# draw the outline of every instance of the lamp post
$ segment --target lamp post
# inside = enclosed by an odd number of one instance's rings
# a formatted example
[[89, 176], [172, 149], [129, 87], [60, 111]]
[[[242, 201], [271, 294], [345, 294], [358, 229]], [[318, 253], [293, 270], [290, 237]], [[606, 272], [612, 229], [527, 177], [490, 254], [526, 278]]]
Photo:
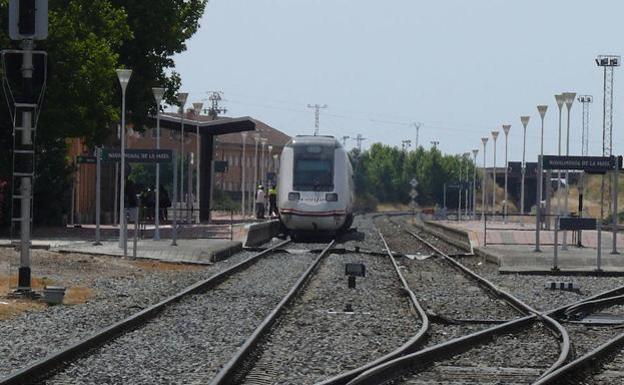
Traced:
[[196, 147], [195, 160], [196, 168], [195, 166], [196, 174], [196, 190], [195, 198], [197, 202], [197, 208], [199, 212], [198, 219], [198, 224], [201, 218], [200, 195], [200, 166], [201, 162], [200, 151], [200, 140], [201, 140], [199, 128], [199, 123], [201, 112], [203, 105], [200, 101], [192, 104], [195, 117], [197, 119], [196, 134]]
[[260, 139], [261, 143], [261, 159], [260, 176], [259, 181], [266, 189], [265, 182], [265, 148], [267, 144], [268, 140], [267, 138], [262, 138]]
[[257, 132], [253, 134], [255, 144], [254, 157], [253, 161], [254, 165], [254, 175], [253, 180], [254, 182], [252, 190], [254, 198], [253, 199], [253, 208], [252, 212], [255, 212], [256, 198], [256, 191], [258, 183], [257, 184], [258, 172], [258, 146], [260, 142], [260, 136]]
[[[267, 147], [268, 151], [267, 158], [267, 173], [272, 172], [271, 162], [272, 156], [273, 147], [272, 145], [268, 145]], [[267, 179], [267, 183], [268, 185], [268, 181]]]
[[497, 140], [499, 133], [499, 131], [492, 131], [491, 134], [493, 138], [494, 144], [493, 142], [494, 147], [493, 154], [493, 189], [492, 212], [494, 216], [496, 212], [496, 146]]
[[[540, 155], [538, 167], [539, 172], [538, 181], [538, 203], [536, 215], [536, 247], [535, 251], [540, 251], [539, 246], [539, 231], [541, 227], [542, 220], [541, 215], [541, 205], [543, 194], [543, 179], [544, 179], [542, 163], [543, 161], [544, 150], [543, 146], [544, 126], [544, 121], [545, 115], [547, 111], [548, 105], [538, 105], [537, 107], [541, 120], [541, 128], [540, 151]], [[547, 195], [547, 203], [546, 205], [547, 209], [547, 213], [550, 214], [550, 207], [549, 198]], [[548, 178], [548, 183], [550, 183], [550, 178]]]
[[461, 221], [461, 201], [462, 181], [462, 164], [463, 156], [459, 156], [459, 173], [458, 194], [458, 204], [457, 217], [457, 221]]
[[[563, 92], [564, 101], [567, 109], [567, 123], [566, 146], [566, 156], [569, 156], [570, 144], [570, 116], [571, 108], [576, 97], [576, 93], [572, 92]], [[568, 217], [569, 207], [568, 209], [569, 191], [569, 170], [565, 171], [566, 188], [566, 192], [564, 204], [564, 214]], [[563, 244], [562, 246], [564, 250], [567, 250], [567, 231], [564, 231], [563, 236]]]
[[[184, 174], [185, 170], [184, 165], [185, 161], [184, 150], [184, 128], [185, 106], [188, 97], [188, 93], [178, 93], [177, 99], [180, 104], [181, 114], [181, 123], [180, 146], [180, 182], [180, 186], [179, 188], [180, 194], [179, 198], [180, 202], [184, 202]], [[174, 216], [177, 211], [178, 210], [174, 210]], [[176, 202], [173, 203], [176, 204]], [[179, 217], [182, 218], [182, 216]]]
[[[160, 234], [159, 230], [160, 220], [160, 165], [158, 162], [156, 165], [155, 206], [155, 229], [153, 238], [155, 241], [160, 240]], [[152, 90], [154, 98], [156, 102], [157, 113], [156, 126], [156, 146], [157, 150], [160, 150], [160, 108], [162, 99], [164, 95], [165, 89], [160, 87], [153, 87]]]
[[[565, 100], [563, 94], [558, 94], [554, 96], [559, 110], [559, 119], [558, 142], [558, 155], [561, 156], [561, 140], [562, 118], [562, 108]], [[561, 215], [561, 207], [560, 196], [559, 192], [561, 188], [561, 170], [557, 170], [557, 175], [557, 215]]]
[[465, 162], [465, 168], [466, 166], [465, 173], [466, 187], [464, 195], [464, 209], [465, 213], [464, 218], [466, 220], [468, 219], [469, 211], [469, 196], [470, 190], [468, 182], [469, 180], [469, 166], [470, 152], [467, 152], [463, 154]]
[[120, 222], [119, 247], [123, 248], [124, 253], [124, 257], [127, 256], [127, 222], [125, 212], [125, 177], [126, 179], [125, 170], [125, 148], [126, 144], [125, 137], [125, 97], [126, 89], [132, 74], [132, 70], [128, 69], [117, 69], [116, 71], [122, 92], [122, 103], [121, 126], [121, 138], [120, 183], [119, 214]]
[[473, 156], [473, 176], [472, 197], [472, 220], [476, 219], [476, 178], [477, 160], [477, 156], [479, 151], [478, 149], [474, 149], [472, 150]]
[[481, 185], [482, 193], [482, 219], [485, 220], [486, 206], [486, 146], [489, 139], [488, 137], [482, 137], [481, 139], [483, 146], [483, 162], [482, 183], [482, 187]]
[[521, 175], [521, 199], [520, 197], [521, 202], [520, 213], [523, 214], [525, 213], [525, 186], [526, 164], [525, 158], [526, 154], [526, 130], [531, 116], [521, 116], [520, 119], [523, 126], [523, 150], [522, 154]]
[[245, 184], [246, 180], [245, 175], [245, 156], [246, 142], [247, 132], [243, 131], [242, 133], [241, 131], [242, 146], [241, 163], [240, 161], [241, 171], [241, 213], [243, 220], [245, 217], [245, 197], [246, 189]]
[[504, 207], [503, 218], [505, 223], [506, 223], [508, 211], [508, 137], [511, 125], [504, 125], [502, 126], [505, 136], [505, 169], [504, 192]]

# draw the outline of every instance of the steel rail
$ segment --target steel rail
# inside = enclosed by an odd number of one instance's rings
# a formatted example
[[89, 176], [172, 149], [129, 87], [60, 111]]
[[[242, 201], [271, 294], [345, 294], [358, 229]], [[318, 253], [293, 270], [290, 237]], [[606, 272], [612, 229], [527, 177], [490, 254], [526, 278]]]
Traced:
[[285, 240], [235, 265], [204, 280], [200, 281], [165, 299], [108, 327], [103, 329], [80, 341], [51, 354], [1, 379], [0, 385], [25, 385], [39, 382], [53, 371], [66, 366], [72, 361], [89, 351], [97, 348], [113, 340], [127, 331], [133, 330], [153, 319], [166, 308], [187, 296], [205, 291], [217, 285], [233, 274], [245, 269], [258, 261], [264, 256], [291, 242], [291, 240]]
[[616, 296], [598, 299], [584, 302], [575, 306], [566, 309], [565, 314], [568, 319], [574, 315], [580, 313], [589, 314], [595, 312], [600, 309], [602, 309], [618, 304], [624, 304], [624, 295], [619, 295], [621, 296]]
[[406, 232], [427, 245], [446, 260], [448, 262], [468, 276], [479, 283], [485, 286], [496, 295], [517, 307], [521, 308], [523, 312], [535, 315], [541, 319], [554, 334], [559, 341], [560, 347], [560, 354], [558, 358], [541, 376], [544, 376], [562, 366], [567, 360], [570, 355], [570, 347], [571, 347], [569, 335], [566, 329], [557, 321], [548, 315], [539, 312], [512, 295], [499, 288], [492, 282], [482, 277], [447, 255], [438, 248], [415, 233], [395, 223]]
[[246, 360], [250, 357], [254, 349], [267, 334], [284, 310], [292, 301], [305, 285], [308, 281], [320, 263], [335, 244], [335, 240], [332, 240], [321, 252], [315, 260], [296, 282], [287, 294], [255, 330], [252, 334], [238, 350], [237, 352], [223, 368], [213, 379], [209, 384], [212, 385], [223, 385], [235, 383], [236, 377], [240, 370], [245, 364]]
[[583, 379], [587, 377], [587, 374], [596, 369], [596, 362], [603, 360], [616, 351], [624, 348], [624, 332], [602, 344], [593, 350], [542, 378], [531, 385], [557, 385], [584, 384]]
[[[456, 338], [438, 345], [433, 346], [424, 350], [401, 357], [371, 369], [352, 380], [348, 385], [379, 385], [395, 379], [415, 368], [427, 366], [430, 361], [439, 360], [442, 353], [451, 354], [469, 349], [466, 343], [477, 342], [481, 342], [486, 339], [522, 328], [524, 323], [532, 324], [538, 320], [538, 316], [535, 314], [510, 321], [506, 323], [465, 336]], [[558, 307], [558, 308], [542, 313], [551, 316], [563, 313], [568, 308], [584, 302], [605, 298], [619, 294], [624, 293], [624, 285], [620, 287], [606, 291], [580, 301]], [[548, 378], [548, 375], [541, 378]]]
[[377, 229], [379, 235], [384, 245], [387, 255], [390, 259], [397, 274], [403, 286], [403, 291], [408, 294], [411, 304], [421, 320], [421, 326], [417, 333], [397, 349], [362, 366], [352, 370], [345, 372], [316, 384], [317, 385], [344, 385], [362, 373], [383, 363], [413, 351], [422, 341], [425, 338], [430, 326], [430, 322], [426, 312], [419, 302], [416, 296], [409, 286], [401, 271], [397, 262], [381, 232]]
[[[499, 335], [520, 330], [529, 327], [540, 319], [545, 320], [551, 320], [553, 325], [559, 325], [556, 329], [562, 338], [560, 358], [543, 375], [547, 374], [555, 370], [569, 355], [569, 337], [566, 330], [545, 313], [540, 313], [509, 294], [501, 290], [492, 283], [471, 271], [461, 264], [455, 261], [429, 242], [426, 241], [416, 234], [403, 228], [408, 233], [421, 241], [462, 271], [482, 283], [487, 282], [486, 286], [496, 294], [510, 299], [510, 303], [525, 309], [530, 315], [495, 326], [490, 328], [451, 340], [393, 360], [371, 369], [350, 381], [347, 385], [374, 385], [381, 384], [394, 379], [403, 373], [419, 367], [423, 367], [446, 356], [469, 350], [475, 345], [480, 344]], [[566, 308], [557, 308], [553, 312], [563, 312]]]

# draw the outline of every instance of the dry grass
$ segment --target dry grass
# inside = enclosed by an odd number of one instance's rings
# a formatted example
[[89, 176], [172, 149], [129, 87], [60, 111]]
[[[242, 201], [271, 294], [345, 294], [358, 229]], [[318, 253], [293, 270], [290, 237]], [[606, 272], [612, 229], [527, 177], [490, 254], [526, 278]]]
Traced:
[[138, 260], [132, 262], [135, 266], [145, 271], [156, 271], [160, 272], [173, 271], [194, 271], [202, 269], [203, 267], [199, 265], [184, 264], [178, 263], [171, 263], [156, 261]]
[[[24, 312], [31, 311], [38, 311], [45, 310], [48, 306], [41, 300], [33, 300], [9, 298], [0, 296], [0, 320], [8, 319], [16, 316]], [[86, 303], [93, 295], [93, 291], [89, 288], [83, 287], [71, 287], [66, 290], [63, 304], [68, 305], [74, 305]], [[0, 292], [8, 294], [11, 288], [17, 287], [17, 276], [5, 277], [0, 277]], [[45, 277], [42, 278], [32, 277], [32, 286], [33, 290], [40, 292], [47, 286], [54, 285], [54, 281]]]

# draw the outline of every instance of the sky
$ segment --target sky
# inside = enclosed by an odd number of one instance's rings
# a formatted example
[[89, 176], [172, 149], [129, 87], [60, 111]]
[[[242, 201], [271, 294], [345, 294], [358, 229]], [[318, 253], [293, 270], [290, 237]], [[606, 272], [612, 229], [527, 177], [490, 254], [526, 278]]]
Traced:
[[[314, 112], [307, 104], [327, 104], [320, 117], [320, 134], [339, 137], [362, 135], [364, 148], [378, 142], [400, 147], [403, 139], [415, 142], [416, 130], [412, 123], [422, 122], [418, 143], [427, 148], [436, 140], [442, 153], [457, 154], [479, 149], [479, 162], [483, 162], [481, 137], [490, 136], [487, 151], [488, 165], [493, 161], [491, 130], [501, 130], [497, 148], [497, 164], [502, 165], [505, 150], [501, 124], [512, 124], [509, 140], [509, 160], [520, 160], [522, 156], [522, 134], [521, 115], [531, 115], [527, 131], [526, 160], [536, 161], [539, 150], [541, 120], [535, 106], [547, 103], [544, 138], [545, 154], [557, 154], [559, 113], [553, 95], [566, 91], [595, 96], [590, 108], [589, 155], [602, 155], [603, 71], [593, 62], [597, 54], [624, 54], [621, 16], [624, 12], [624, 2], [620, 0], [386, 0], [209, 0], [198, 32], [187, 43], [187, 51], [175, 56], [176, 69], [182, 76], [182, 91], [190, 92], [189, 103], [207, 99], [209, 91], [222, 90], [227, 116], [252, 116], [290, 135], [314, 133]], [[624, 84], [624, 69], [615, 67], [613, 154], [621, 154], [624, 149], [624, 108], [619, 108]], [[581, 155], [582, 105], [575, 100], [570, 117], [570, 155]], [[563, 107], [562, 149], [565, 154], [567, 112]], [[357, 143], [349, 138], [347, 148], [354, 147]]]

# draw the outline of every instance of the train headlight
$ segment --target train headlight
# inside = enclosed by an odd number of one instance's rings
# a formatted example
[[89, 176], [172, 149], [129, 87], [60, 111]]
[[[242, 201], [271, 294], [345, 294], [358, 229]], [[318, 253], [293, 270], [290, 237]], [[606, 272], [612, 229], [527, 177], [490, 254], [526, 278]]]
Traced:
[[338, 194], [336, 193], [327, 193], [326, 196], [326, 201], [331, 202], [336, 202], [338, 199]]
[[298, 201], [300, 198], [300, 194], [295, 192], [290, 192], [288, 195], [288, 200], [291, 201]]

